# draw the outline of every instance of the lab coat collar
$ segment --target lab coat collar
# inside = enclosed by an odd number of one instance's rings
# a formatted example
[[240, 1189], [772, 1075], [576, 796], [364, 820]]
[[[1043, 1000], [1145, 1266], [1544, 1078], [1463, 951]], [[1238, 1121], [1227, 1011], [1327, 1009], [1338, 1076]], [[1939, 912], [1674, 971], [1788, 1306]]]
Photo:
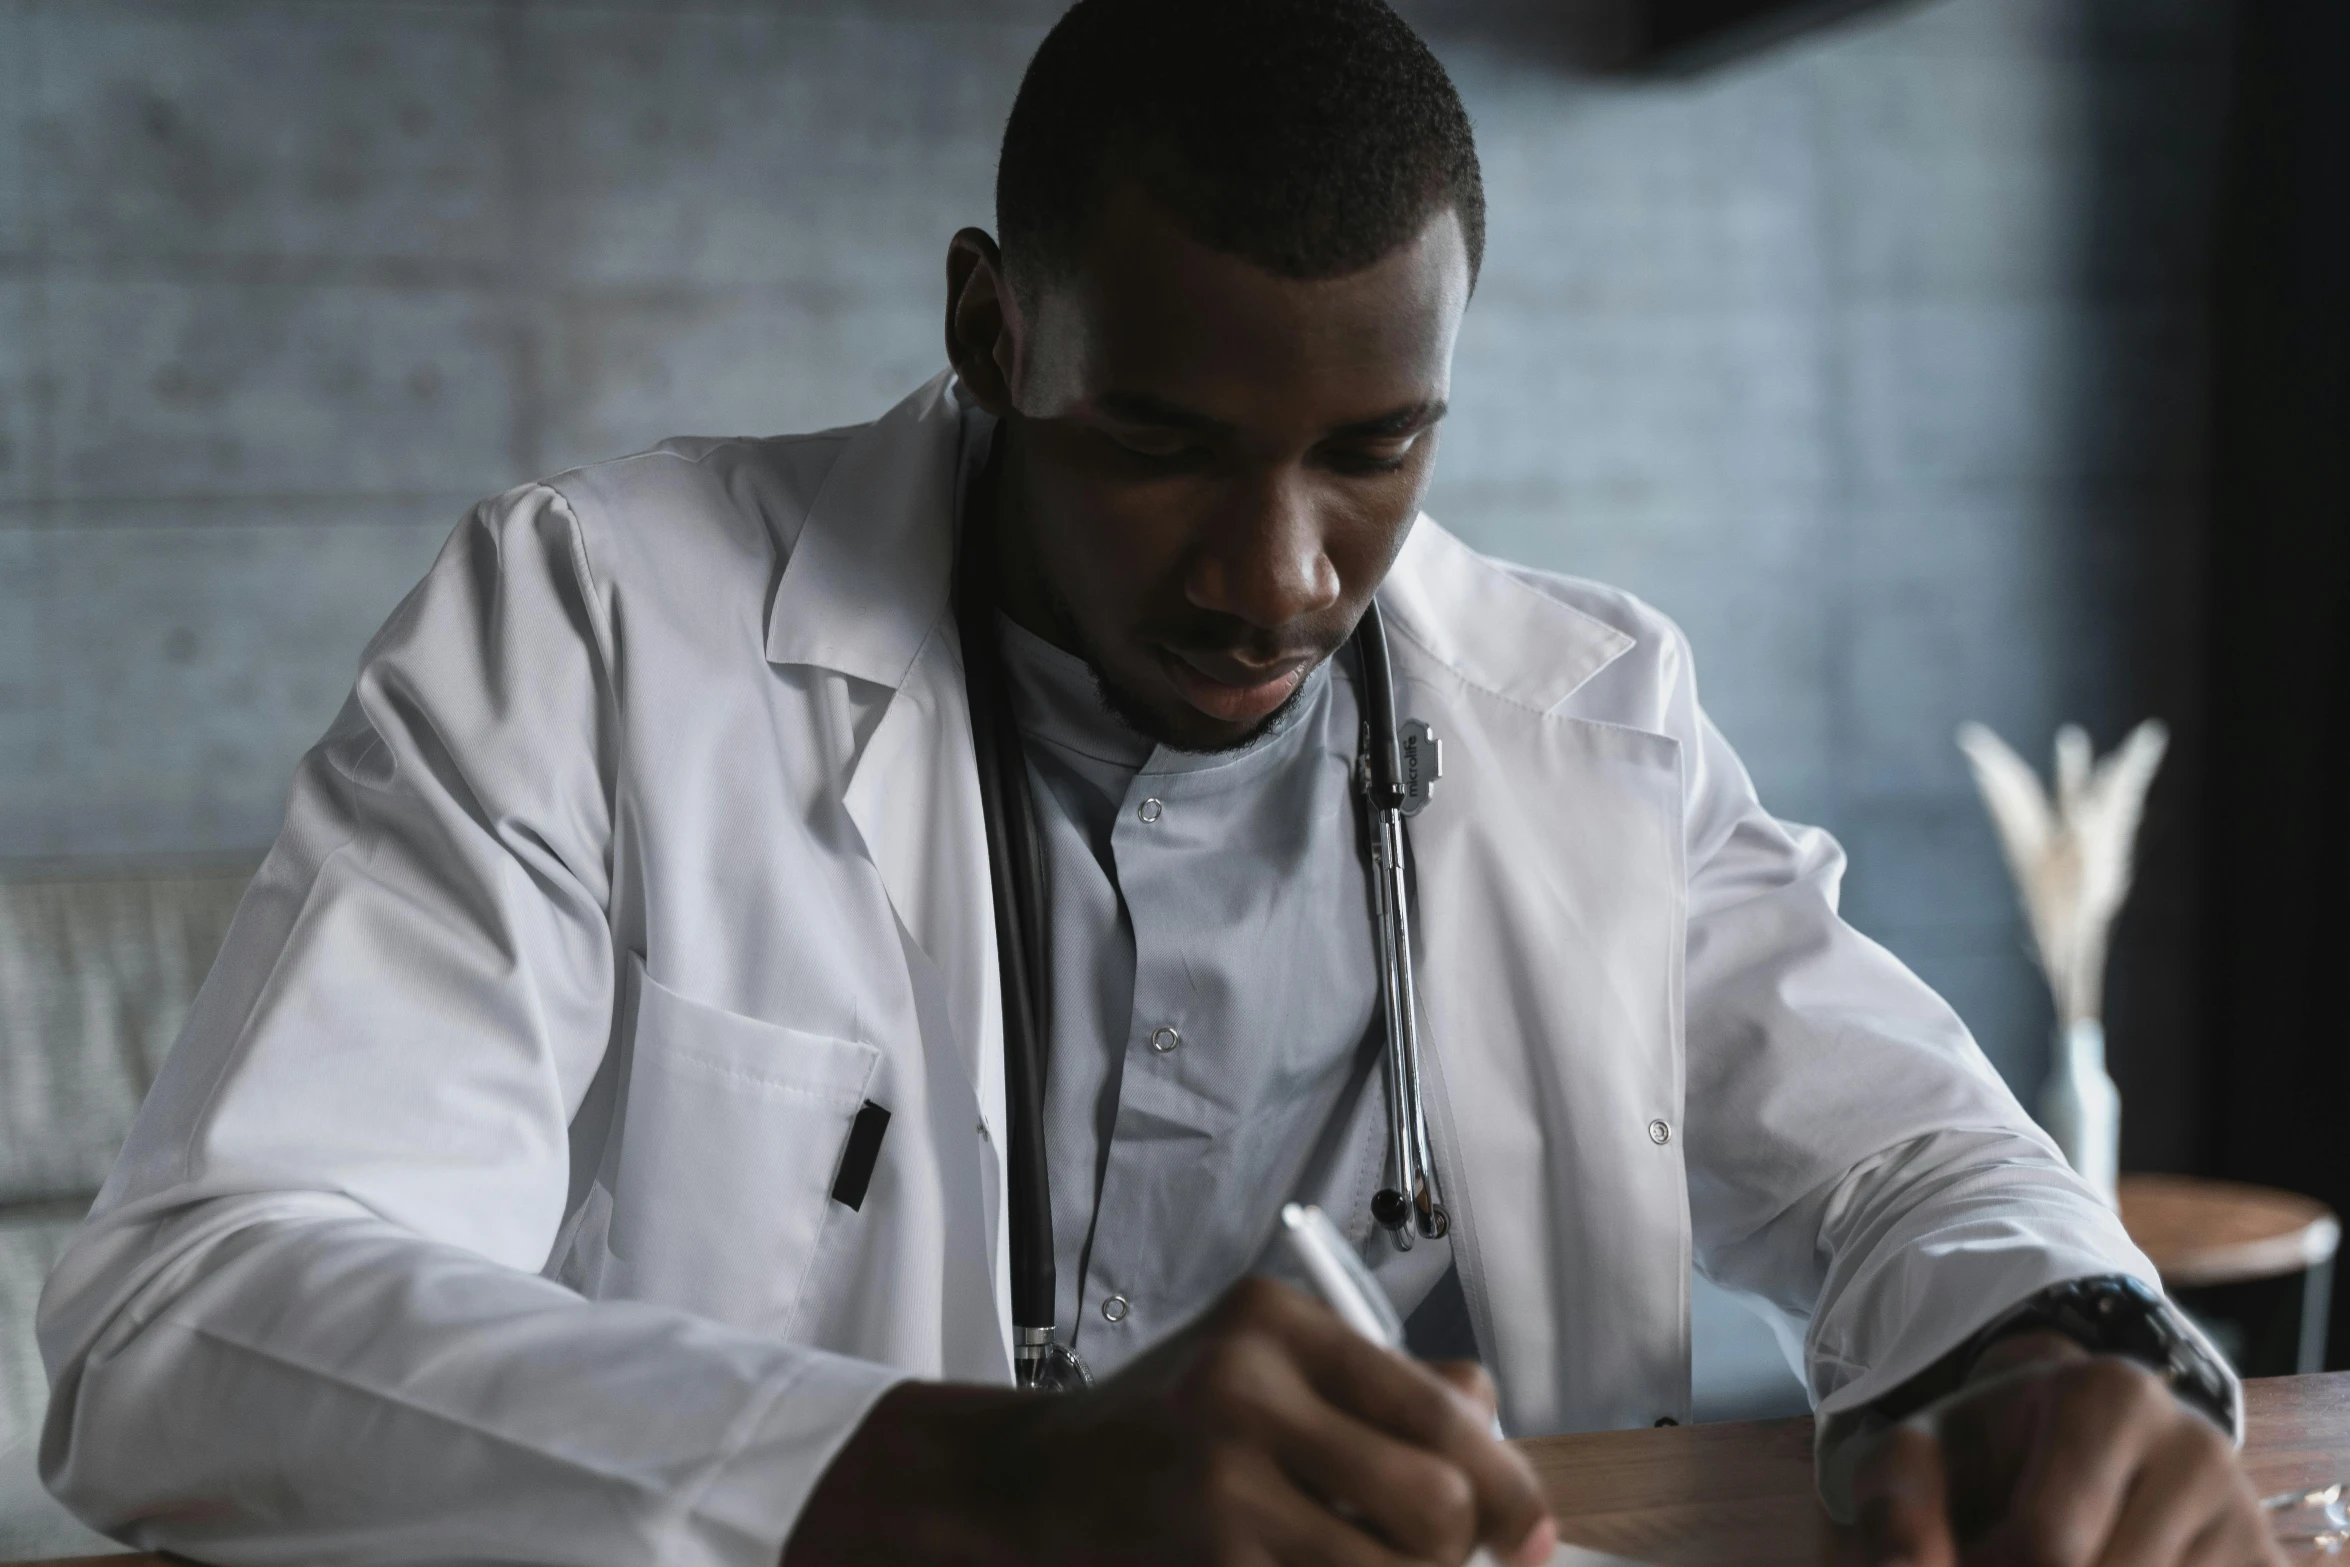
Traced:
[[902, 686], [929, 634], [947, 609], [954, 540], [952, 517], [963, 411], [951, 371], [934, 378], [875, 422], [853, 433], [810, 508], [770, 606], [765, 655], [771, 663], [814, 665], [894, 689]]
[[1469, 684], [1541, 712], [1551, 711], [1636, 644], [1631, 635], [1543, 592], [1513, 572], [1474, 551], [1423, 513], [1416, 521], [1379, 595], [1391, 627]]
[[[771, 663], [816, 665], [894, 689], [902, 687], [921, 648], [947, 609], [954, 541], [953, 512], [965, 410], [951, 371], [940, 375], [850, 439], [810, 509], [771, 606], [765, 651]], [[1556, 599], [1475, 552], [1423, 514], [1416, 521], [1380, 594], [1401, 634], [1466, 682], [1538, 711], [1550, 711], [1635, 644], [1630, 635]]]

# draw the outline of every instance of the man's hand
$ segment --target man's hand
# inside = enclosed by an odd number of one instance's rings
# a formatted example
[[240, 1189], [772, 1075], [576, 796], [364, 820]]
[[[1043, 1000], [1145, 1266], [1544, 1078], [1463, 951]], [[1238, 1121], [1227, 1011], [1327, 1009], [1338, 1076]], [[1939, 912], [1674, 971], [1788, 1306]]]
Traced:
[[1363, 1341], [1325, 1307], [1278, 1283], [1242, 1281], [1205, 1317], [1091, 1392], [1058, 1397], [938, 1384], [907, 1384], [886, 1394], [819, 1481], [784, 1552], [785, 1567], [903, 1562], [1010, 1563], [1298, 1564], [1302, 1567], [1399, 1567], [1405, 1563], [1460, 1563], [1481, 1544], [1518, 1567], [1547, 1562], [1556, 1532], [1529, 1467], [1490, 1434], [1494, 1392], [1475, 1365], [1424, 1366]]
[[1864, 1559], [1873, 1564], [1931, 1567], [1983, 1564], [2020, 1567], [2269, 1567], [2284, 1560], [2225, 1435], [2133, 1361], [2092, 1355], [2059, 1334], [2032, 1333], [1999, 1342], [1984, 1354], [1965, 1396], [1944, 1407], [1932, 1432], [1916, 1422], [1894, 1427], [1855, 1478]]

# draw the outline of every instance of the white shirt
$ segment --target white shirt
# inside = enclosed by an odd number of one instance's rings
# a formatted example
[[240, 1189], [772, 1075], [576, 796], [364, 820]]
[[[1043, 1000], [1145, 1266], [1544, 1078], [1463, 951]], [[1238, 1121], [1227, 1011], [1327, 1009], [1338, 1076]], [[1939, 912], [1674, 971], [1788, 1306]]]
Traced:
[[[298, 770], [285, 823], [92, 1216], [46, 1290], [38, 1326], [54, 1389], [43, 1476], [82, 1517], [128, 1541], [221, 1562], [484, 1560], [770, 1567], [814, 1481], [881, 1391], [903, 1376], [1008, 1380], [1001, 1051], [992, 906], [948, 587], [959, 405], [944, 377], [867, 428], [777, 441], [683, 442], [516, 490], [476, 509], [369, 649], [345, 712]], [[1445, 736], [1446, 789], [1414, 822], [1431, 1130], [1472, 1325], [1513, 1435], [1687, 1418], [1690, 1266], [1772, 1303], [1804, 1330], [1812, 1392], [1833, 1413], [1896, 1387], [2009, 1302], [2068, 1276], [2153, 1270], [2015, 1104], [1946, 1005], [1834, 913], [1841, 856], [1825, 835], [1775, 822], [1698, 704], [1687, 645], [1665, 619], [1619, 592], [1484, 560], [1422, 517], [1383, 589], [1401, 701]], [[868, 1097], [894, 1112], [861, 1212], [829, 1197], [850, 1122]]]

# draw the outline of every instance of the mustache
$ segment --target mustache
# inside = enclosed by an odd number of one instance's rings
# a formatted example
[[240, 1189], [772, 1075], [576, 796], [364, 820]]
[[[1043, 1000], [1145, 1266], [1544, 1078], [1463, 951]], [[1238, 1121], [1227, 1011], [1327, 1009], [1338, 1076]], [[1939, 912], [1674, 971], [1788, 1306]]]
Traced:
[[1219, 617], [1217, 622], [1190, 621], [1142, 627], [1141, 637], [1181, 655], [1193, 655], [1267, 667], [1299, 662], [1317, 663], [1342, 647], [1352, 630], [1352, 624], [1289, 628], [1273, 633]]

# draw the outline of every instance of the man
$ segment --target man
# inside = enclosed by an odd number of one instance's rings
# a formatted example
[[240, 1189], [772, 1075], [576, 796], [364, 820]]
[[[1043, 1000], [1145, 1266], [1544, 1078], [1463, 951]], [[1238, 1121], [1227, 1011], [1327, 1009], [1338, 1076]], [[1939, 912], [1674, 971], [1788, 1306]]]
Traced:
[[[1535, 1563], [1556, 1538], [1528, 1469], [1491, 1436], [1685, 1419], [1690, 1264], [1808, 1318], [1830, 1481], [1883, 1560], [1952, 1561], [1955, 1521], [1989, 1560], [2203, 1564], [2271, 1559], [2225, 1434], [2234, 1389], [2145, 1288], [2148, 1266], [2017, 1109], [1944, 1006], [1835, 916], [1836, 849], [1770, 818], [1697, 704], [1686, 645], [1661, 617], [1615, 592], [1483, 561], [1419, 515], [1483, 234], [1469, 124], [1439, 66], [1379, 0], [1084, 0], [1039, 51], [1006, 131], [996, 241], [966, 229], [948, 255], [948, 378], [862, 430], [770, 441], [693, 441], [520, 489], [478, 508], [367, 653], [351, 703], [299, 773], [285, 826], [106, 1192], [43, 1302], [55, 1397], [43, 1473], [85, 1517], [127, 1539], [221, 1561], [1457, 1563], [1476, 1545]], [[1062, 1397], [1010, 1389], [1004, 997], [969, 683], [992, 669], [1009, 691], [1049, 900], [1043, 1134], [1061, 1329], [1099, 1383]], [[1378, 594], [1403, 711], [1442, 735], [1445, 777], [1410, 827], [1429, 1121], [1452, 1223], [1408, 1250], [1368, 1219], [1388, 1106], [1354, 777], [1366, 673], [1337, 652]], [[1336, 1214], [1424, 1348], [1478, 1352], [1492, 1375], [1380, 1350], [1258, 1268], [1288, 1197]], [[954, 614], [957, 545], [994, 600]]]

